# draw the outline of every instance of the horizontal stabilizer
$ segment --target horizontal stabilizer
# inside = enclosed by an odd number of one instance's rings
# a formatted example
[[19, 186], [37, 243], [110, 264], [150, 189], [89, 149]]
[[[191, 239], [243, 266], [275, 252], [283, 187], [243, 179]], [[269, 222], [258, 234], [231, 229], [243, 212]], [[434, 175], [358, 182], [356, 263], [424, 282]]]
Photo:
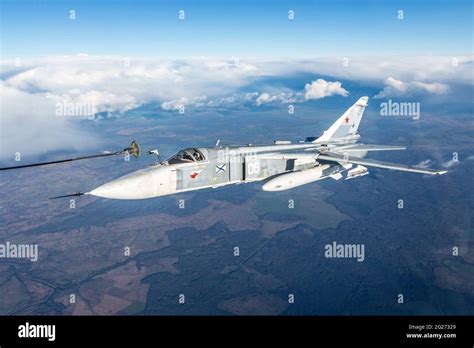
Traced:
[[339, 154], [331, 153], [327, 153], [325, 154], [321, 154], [318, 156], [318, 160], [323, 160], [332, 162], [343, 163], [351, 163], [360, 165], [365, 166], [387, 169], [410, 172], [433, 175], [441, 175], [446, 173], [448, 171], [440, 170], [434, 170], [428, 169], [412, 166], [380, 161], [348, 156], [344, 156]]

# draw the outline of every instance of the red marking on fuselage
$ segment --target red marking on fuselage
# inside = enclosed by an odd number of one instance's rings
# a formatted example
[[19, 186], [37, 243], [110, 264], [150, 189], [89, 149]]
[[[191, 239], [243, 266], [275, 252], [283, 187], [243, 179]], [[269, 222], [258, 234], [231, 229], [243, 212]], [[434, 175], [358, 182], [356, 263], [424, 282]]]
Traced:
[[347, 115], [345, 119], [346, 123], [349, 123], [349, 119]]
[[199, 173], [198, 172], [194, 172], [190, 174], [190, 176], [193, 180], [194, 179], [198, 176]]

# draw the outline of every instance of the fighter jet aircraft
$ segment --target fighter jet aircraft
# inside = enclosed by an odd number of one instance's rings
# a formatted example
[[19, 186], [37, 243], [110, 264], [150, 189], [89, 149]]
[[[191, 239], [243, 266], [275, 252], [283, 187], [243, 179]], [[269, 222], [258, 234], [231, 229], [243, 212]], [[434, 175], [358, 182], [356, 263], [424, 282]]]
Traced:
[[[258, 146], [225, 146], [218, 143], [212, 147], [200, 147], [183, 149], [167, 159], [143, 169], [128, 174], [106, 183], [88, 192], [79, 192], [71, 195], [59, 196], [54, 198], [89, 195], [112, 199], [134, 200], [152, 198], [184, 192], [250, 182], [265, 181], [262, 187], [263, 191], [279, 191], [286, 190], [327, 178], [338, 180], [344, 177], [342, 173], [346, 172], [346, 181], [369, 174], [368, 167], [387, 169], [433, 175], [440, 175], [447, 172], [367, 159], [364, 158], [370, 151], [383, 151], [404, 150], [405, 146], [370, 145], [359, 143], [360, 136], [358, 131], [364, 111], [368, 104], [368, 97], [362, 97], [338, 118], [336, 122], [319, 137], [309, 137], [304, 141], [293, 143], [289, 141], [275, 141], [272, 145]], [[128, 149], [109, 154], [81, 157], [80, 159], [128, 153], [138, 157], [141, 149], [135, 141]], [[74, 159], [39, 164], [19, 166], [23, 167], [66, 162]], [[158, 154], [157, 149], [148, 153]], [[19, 167], [10, 167], [2, 169], [11, 169]]]

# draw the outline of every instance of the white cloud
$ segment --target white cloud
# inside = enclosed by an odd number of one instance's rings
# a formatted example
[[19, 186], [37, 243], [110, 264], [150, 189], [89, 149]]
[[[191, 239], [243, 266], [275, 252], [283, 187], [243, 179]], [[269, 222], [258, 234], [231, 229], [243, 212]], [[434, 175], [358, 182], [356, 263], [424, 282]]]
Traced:
[[444, 94], [448, 92], [450, 88], [446, 85], [441, 83], [424, 83], [416, 81], [406, 82], [389, 77], [385, 81], [385, 87], [374, 98], [400, 97], [398, 96], [415, 95], [421, 93], [440, 94]]
[[275, 103], [273, 102], [286, 103], [290, 103], [299, 101], [296, 98], [295, 94], [291, 92], [282, 92], [275, 94], [270, 94], [265, 92], [258, 95], [258, 96], [255, 101], [255, 105], [259, 106], [264, 104]]
[[179, 109], [188, 105], [190, 101], [189, 98], [184, 97], [177, 99], [164, 102], [161, 105], [162, 109], [167, 110], [179, 110]]
[[179, 110], [183, 107], [191, 106], [200, 107], [207, 105], [207, 97], [205, 96], [199, 96], [192, 98], [182, 97], [178, 99], [164, 102], [162, 103], [161, 104], [162, 109], [167, 110]]
[[423, 168], [428, 168], [432, 162], [431, 159], [427, 159], [422, 161], [415, 165], [418, 167]]
[[254, 92], [250, 93], [246, 93], [244, 96], [243, 100], [247, 102], [251, 101], [257, 97], [258, 97], [259, 93], [257, 92]]
[[450, 160], [449, 160], [443, 163], [442, 166], [445, 168], [449, 168], [460, 163], [458, 162], [460, 161], [452, 159]]
[[0, 121], [2, 133], [0, 139], [2, 150], [0, 158], [11, 158], [17, 150], [31, 155], [48, 152], [56, 148], [83, 148], [90, 143], [99, 141], [79, 131], [80, 127], [75, 117], [57, 116], [58, 107], [70, 110], [83, 110], [82, 105], [99, 112], [120, 113], [150, 102], [161, 102], [165, 110], [175, 110], [182, 104], [187, 105], [202, 106], [209, 102], [203, 94], [216, 98], [215, 103], [228, 103], [232, 101], [228, 95], [262, 73], [259, 68], [249, 63], [201, 58], [197, 58], [184, 61], [167, 61], [148, 59], [127, 59], [123, 57], [104, 57], [82, 55], [23, 60], [21, 68], [16, 66], [13, 61], [2, 61], [0, 65], [1, 87], [0, 91], [1, 105]]
[[403, 81], [420, 81], [424, 83], [430, 83], [437, 82], [447, 84], [464, 84], [473, 85], [472, 72], [474, 61], [474, 55], [453, 57], [447, 56], [397, 56], [391, 57], [367, 56], [347, 57], [349, 66], [343, 66], [343, 57], [320, 57], [312, 59], [296, 59], [291, 62], [287, 59], [261, 60], [250, 60], [256, 67], [264, 67], [265, 74], [276, 75], [290, 75], [300, 72], [305, 72], [357, 81], [363, 81], [367, 84], [376, 86], [389, 77]]
[[[74, 90], [96, 102], [99, 111], [106, 111], [111, 109], [110, 101], [117, 106], [117, 111], [122, 111], [150, 101], [164, 101], [182, 98], [193, 98], [203, 94], [201, 91], [205, 91], [207, 95], [220, 95], [231, 92], [248, 83], [248, 78], [259, 76], [260, 72], [256, 66], [242, 62], [238, 65], [224, 60], [213, 60], [200, 58], [184, 61], [165, 61], [145, 59], [134, 59], [128, 60], [118, 57], [98, 57], [81, 55], [24, 61], [24, 70], [4, 80], [5, 84], [22, 91], [35, 94], [46, 93], [54, 98], [60, 96], [71, 97]], [[6, 72], [9, 68], [8, 64], [3, 64], [2, 73]]]
[[322, 79], [318, 79], [310, 84], [305, 84], [305, 100], [320, 99], [330, 96], [336, 95], [340, 95], [345, 97], [349, 95], [348, 91], [343, 88], [341, 83], [337, 81], [335, 82], [329, 82]]
[[70, 117], [56, 116], [56, 105], [54, 100], [46, 98], [41, 95], [30, 94], [7, 86], [2, 82], [0, 86], [1, 107], [0, 128], [0, 159], [14, 160], [15, 153], [19, 152], [23, 161], [31, 155], [61, 149], [83, 149], [93, 142], [93, 137], [79, 130], [74, 121]]
[[243, 103], [258, 104], [300, 102], [332, 95], [348, 95], [340, 82], [330, 82], [320, 79], [306, 85], [304, 90], [298, 91], [263, 88], [261, 92], [238, 93], [242, 87], [250, 86], [257, 79], [263, 77], [290, 76], [298, 72], [330, 76], [343, 79], [364, 81], [365, 84], [378, 86], [390, 76], [391, 79], [382, 93], [406, 93], [412, 91], [431, 93], [445, 93], [451, 83], [472, 84], [472, 56], [457, 57], [457, 65], [453, 64], [453, 57], [397, 57], [391, 58], [369, 57], [350, 58], [348, 67], [343, 67], [341, 58], [333, 58], [265, 60], [251, 59], [213, 59], [202, 57], [184, 60], [161, 60], [141, 58], [105, 57], [81, 55], [61, 56], [24, 60], [21, 67], [16, 67], [13, 60], [0, 61], [1, 87], [0, 91], [1, 105], [0, 121], [2, 129], [0, 157], [11, 156], [12, 151], [27, 150], [31, 153], [42, 153], [57, 148], [71, 147], [80, 148], [80, 139], [88, 139], [81, 144], [98, 141], [82, 133], [74, 118], [60, 117], [55, 115], [57, 104], [92, 105], [97, 112], [121, 113], [148, 102], [158, 102], [165, 110], [174, 110], [181, 105], [200, 107], [238, 106]]
[[[460, 161], [459, 159], [454, 159], [454, 158], [452, 159], [447, 161], [442, 164], [443, 167], [448, 168], [453, 167], [451, 166], [457, 165], [461, 162]], [[474, 160], [474, 155], [470, 155], [466, 157], [465, 156], [465, 160]]]
[[312, 81], [311, 84], [306, 84], [303, 91], [293, 91], [286, 89], [282, 91], [274, 91], [276, 90], [260, 93], [248, 93], [243, 97], [244, 101], [254, 101], [255, 106], [274, 103], [300, 103], [308, 100], [325, 98], [330, 96], [339, 95], [348, 96], [348, 91], [343, 88], [340, 82], [337, 81], [333, 82], [329, 82], [322, 79], [317, 79], [316, 81]]
[[450, 88], [446, 85], [441, 83], [425, 83], [414, 81], [410, 83], [412, 84], [414, 88], [428, 92], [434, 94], [444, 94], [448, 92]]
[[[445, 168], [450, 168], [460, 163], [460, 161], [455, 159], [452, 159], [442, 163], [441, 166]], [[422, 161], [415, 166], [417, 166], [423, 168], [428, 168], [432, 163], [433, 162], [429, 159]], [[471, 156], [466, 157], [466, 160], [474, 160], [474, 155], [469, 155]]]
[[263, 93], [259, 95], [256, 100], [256, 105], [259, 105], [268, 103], [272, 102], [276, 100], [276, 96], [271, 96], [267, 93]]

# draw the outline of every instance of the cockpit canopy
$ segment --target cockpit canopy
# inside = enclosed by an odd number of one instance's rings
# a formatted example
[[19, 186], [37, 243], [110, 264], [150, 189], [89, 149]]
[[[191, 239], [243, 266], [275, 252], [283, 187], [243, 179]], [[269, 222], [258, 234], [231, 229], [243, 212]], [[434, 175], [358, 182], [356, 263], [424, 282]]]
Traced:
[[178, 153], [171, 157], [166, 161], [169, 164], [185, 163], [200, 162], [205, 160], [205, 158], [202, 153], [202, 152], [195, 148], [190, 148], [179, 151]]

